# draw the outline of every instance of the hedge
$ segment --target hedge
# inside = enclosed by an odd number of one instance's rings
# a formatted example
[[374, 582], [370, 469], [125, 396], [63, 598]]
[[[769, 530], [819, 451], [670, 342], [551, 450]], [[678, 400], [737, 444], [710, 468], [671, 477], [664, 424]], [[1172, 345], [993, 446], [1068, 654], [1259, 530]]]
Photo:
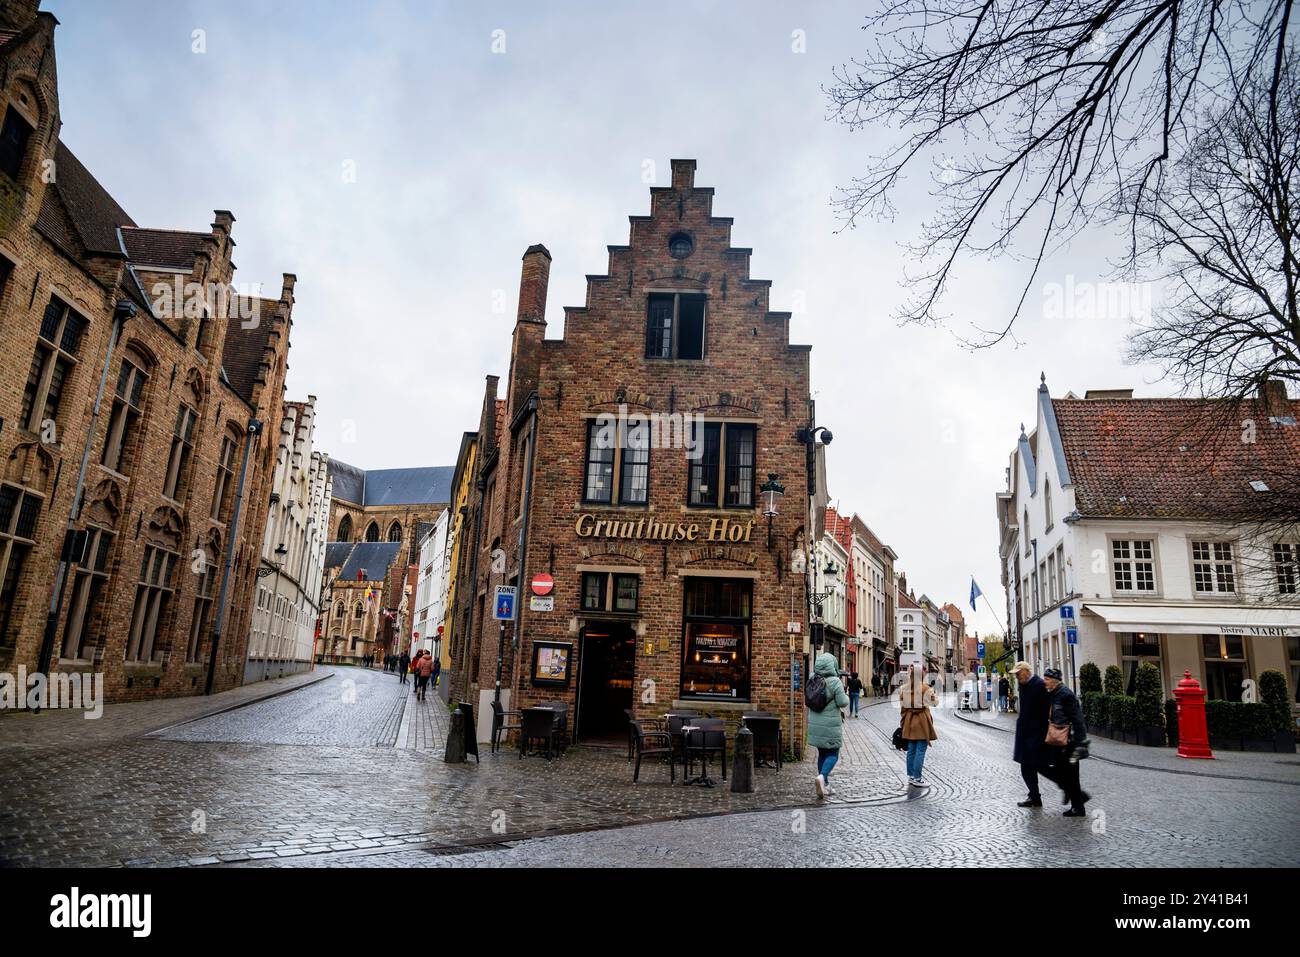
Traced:
[[1085, 691], [1082, 696], [1082, 705], [1086, 721], [1097, 724], [1104, 724], [1108, 715], [1107, 699], [1102, 691]]
[[1206, 701], [1207, 728], [1211, 737], [1260, 739], [1272, 738], [1275, 732], [1275, 713], [1266, 704], [1216, 700]]

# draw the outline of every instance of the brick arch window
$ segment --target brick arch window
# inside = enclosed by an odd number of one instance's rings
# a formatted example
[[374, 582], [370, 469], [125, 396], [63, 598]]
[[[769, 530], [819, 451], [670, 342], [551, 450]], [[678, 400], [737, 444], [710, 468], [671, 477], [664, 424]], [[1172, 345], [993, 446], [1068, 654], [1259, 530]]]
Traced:
[[19, 182], [28, 150], [29, 141], [35, 130], [33, 124], [11, 104], [6, 109], [0, 133], [0, 171], [16, 183]]
[[352, 530], [352, 522], [350, 516], [344, 515], [338, 524], [337, 535], [337, 540], [343, 542], [347, 542], [351, 540]]
[[52, 296], [43, 315], [38, 340], [22, 398], [19, 425], [34, 433], [42, 433], [44, 423], [48, 421], [58, 425], [61, 402], [67, 380], [76, 367], [88, 321], [57, 296]]
[[346, 611], [344, 603], [340, 601], [335, 604], [334, 613], [336, 618], [341, 618], [345, 617]]
[[134, 464], [134, 454], [144, 399], [144, 392], [153, 364], [142, 352], [128, 347], [121, 361], [100, 459], [100, 465], [121, 474], [129, 474]]
[[380, 538], [379, 528], [376, 522], [372, 521], [366, 528], [365, 537], [365, 542], [378, 542]]
[[101, 595], [108, 581], [109, 558], [115, 536], [111, 529], [92, 525], [85, 530], [84, 548], [78, 543], [80, 553], [75, 559], [76, 563], [61, 654], [64, 659], [83, 660], [89, 657], [88, 652], [102, 641], [102, 635], [97, 639], [92, 633], [97, 629], [102, 632], [105, 623], [97, 618]]
[[178, 558], [177, 554], [159, 545], [150, 544], [145, 548], [124, 658], [128, 661], [152, 661], [160, 656], [161, 648], [157, 640], [160, 622], [165, 621], [174, 592], [174, 573]]
[[222, 436], [218, 457], [215, 487], [210, 509], [210, 517], [219, 523], [226, 524], [233, 506], [235, 461], [238, 447], [242, 439], [242, 434], [233, 427], [228, 427]]
[[13, 616], [26, 560], [35, 542], [40, 511], [44, 503], [44, 497], [22, 486], [5, 482], [0, 484], [0, 647], [13, 647], [22, 618]]
[[362, 618], [364, 613], [364, 607], [362, 602], [359, 601], [355, 604], [353, 613], [355, 618]]
[[400, 542], [402, 539], [402, 529], [399, 522], [395, 521], [389, 527], [387, 540], [390, 542]]

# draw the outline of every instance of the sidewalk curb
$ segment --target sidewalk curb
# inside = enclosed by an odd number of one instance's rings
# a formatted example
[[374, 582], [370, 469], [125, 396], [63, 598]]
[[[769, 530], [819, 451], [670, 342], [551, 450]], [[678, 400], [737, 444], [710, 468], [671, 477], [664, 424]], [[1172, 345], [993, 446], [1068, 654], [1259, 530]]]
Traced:
[[[1094, 753], [1089, 755], [1088, 759], [1130, 768], [1186, 776], [1269, 783], [1289, 786], [1300, 787], [1300, 781], [1295, 781], [1230, 774], [1225, 774], [1166, 768], [1128, 762], [1101, 756]], [[987, 729], [1010, 734], [1012, 730], [983, 723], [963, 716], [958, 712], [954, 712], [954, 716], [967, 723]]]
[[268, 693], [229, 705], [136, 735], [141, 738], [152, 736], [205, 719], [227, 713], [306, 688], [311, 687], [333, 677], [334, 673], [326, 673], [292, 687], [278, 688]]

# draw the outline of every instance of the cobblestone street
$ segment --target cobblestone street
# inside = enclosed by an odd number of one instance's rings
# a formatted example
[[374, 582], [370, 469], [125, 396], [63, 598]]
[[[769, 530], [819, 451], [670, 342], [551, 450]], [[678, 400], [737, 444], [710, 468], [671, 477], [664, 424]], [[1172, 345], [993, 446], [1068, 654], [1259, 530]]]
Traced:
[[1300, 858], [1300, 767], [1293, 756], [1253, 755], [1165, 770], [1129, 766], [1146, 750], [1109, 744], [1084, 766], [1084, 783], [1094, 796], [1088, 821], [1062, 819], [1053, 796], [1042, 811], [1015, 808], [1022, 787], [1006, 733], [940, 712], [940, 738], [927, 759], [928, 793], [904, 793], [902, 757], [887, 744], [897, 713], [884, 704], [867, 707], [849, 723], [834, 796], [819, 808], [813, 798], [808, 763], [757, 772], [758, 793], [734, 796], [725, 788], [670, 787], [663, 766], [646, 766], [636, 787], [623, 753], [575, 748], [556, 761], [484, 752], [480, 765], [449, 766], [442, 761], [446, 708], [432, 693], [422, 704], [392, 674], [328, 667], [323, 680], [216, 715], [217, 699], [186, 699], [199, 718], [186, 723], [179, 706], [170, 703], [151, 728], [145, 705], [111, 708], [98, 723], [58, 714], [36, 733], [30, 728], [47, 717], [11, 716], [0, 722], [0, 862], [11, 865], [482, 866], [549, 865], [1025, 865], [1294, 866]]

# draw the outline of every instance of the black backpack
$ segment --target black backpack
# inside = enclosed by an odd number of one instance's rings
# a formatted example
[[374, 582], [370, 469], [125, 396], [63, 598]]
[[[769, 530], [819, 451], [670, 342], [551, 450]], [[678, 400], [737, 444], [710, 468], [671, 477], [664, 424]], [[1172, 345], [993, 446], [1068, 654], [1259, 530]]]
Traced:
[[819, 713], [823, 711], [828, 705], [830, 698], [825, 679], [817, 674], [812, 674], [805, 685], [805, 701], [808, 708]]

